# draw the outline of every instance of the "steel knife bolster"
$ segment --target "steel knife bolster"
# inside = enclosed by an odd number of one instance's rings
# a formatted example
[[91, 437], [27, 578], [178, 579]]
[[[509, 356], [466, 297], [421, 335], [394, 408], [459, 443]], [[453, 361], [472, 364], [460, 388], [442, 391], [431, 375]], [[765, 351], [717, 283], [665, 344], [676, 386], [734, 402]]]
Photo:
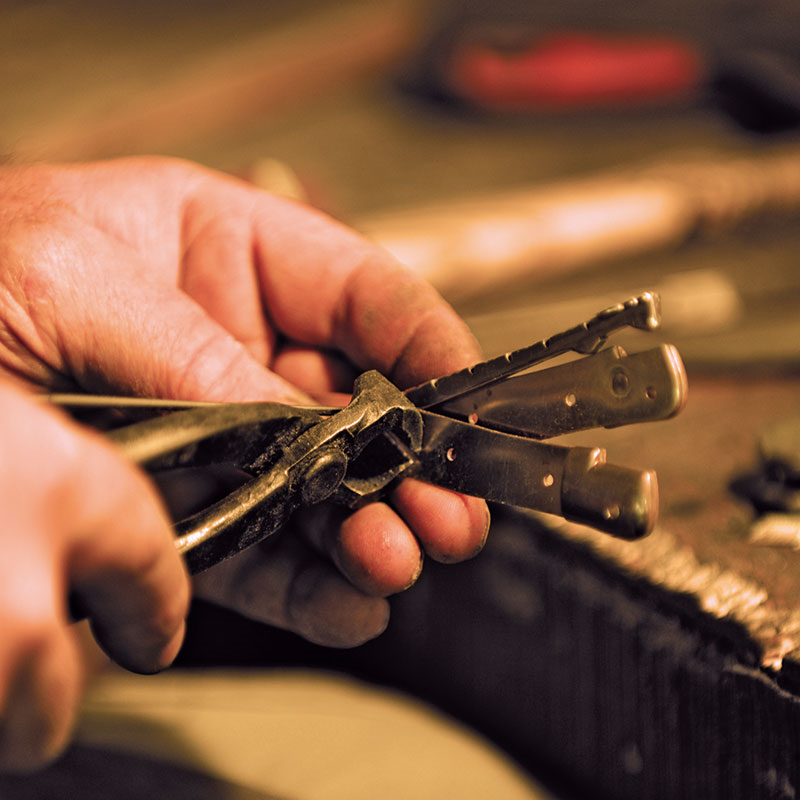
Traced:
[[606, 454], [602, 448], [566, 447], [536, 441], [512, 434], [502, 433], [428, 412], [423, 412], [424, 428], [419, 474], [425, 480], [462, 493], [502, 503], [558, 515], [627, 539], [639, 538], [653, 530], [658, 510], [657, 478], [653, 471], [638, 471], [606, 463]]
[[685, 403], [687, 391], [686, 373], [675, 346], [665, 344], [658, 347], [629, 355], [619, 346], [609, 347], [595, 354], [560, 365], [517, 376], [449, 400], [432, 410], [495, 429], [541, 439], [597, 427], [610, 427], [669, 418], [679, 412]]

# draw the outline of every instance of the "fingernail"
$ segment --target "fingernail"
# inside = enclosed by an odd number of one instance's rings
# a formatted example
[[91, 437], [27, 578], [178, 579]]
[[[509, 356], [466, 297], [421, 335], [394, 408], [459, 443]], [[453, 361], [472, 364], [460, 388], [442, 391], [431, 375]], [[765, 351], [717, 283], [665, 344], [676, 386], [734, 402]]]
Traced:
[[424, 553], [420, 551], [420, 556], [419, 561], [410, 581], [405, 585], [401, 591], [405, 591], [413, 586], [418, 580], [420, 576], [423, 569], [424, 563]]
[[488, 539], [491, 523], [491, 513], [488, 504], [485, 507], [485, 524], [482, 536], [480, 542], [472, 554], [473, 557], [480, 553], [484, 547]]

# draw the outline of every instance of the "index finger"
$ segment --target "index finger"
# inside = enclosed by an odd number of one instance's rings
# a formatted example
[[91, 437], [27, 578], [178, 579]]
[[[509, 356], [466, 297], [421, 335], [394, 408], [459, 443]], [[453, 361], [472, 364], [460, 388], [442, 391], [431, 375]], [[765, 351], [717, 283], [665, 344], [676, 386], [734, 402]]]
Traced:
[[408, 385], [462, 368], [480, 360], [479, 346], [465, 324], [441, 296], [422, 278], [381, 249], [321, 213], [280, 198], [262, 195], [257, 203], [253, 219], [256, 260], [266, 308], [273, 322], [287, 336], [308, 345], [337, 347], [362, 369], [377, 368], [400, 385]]

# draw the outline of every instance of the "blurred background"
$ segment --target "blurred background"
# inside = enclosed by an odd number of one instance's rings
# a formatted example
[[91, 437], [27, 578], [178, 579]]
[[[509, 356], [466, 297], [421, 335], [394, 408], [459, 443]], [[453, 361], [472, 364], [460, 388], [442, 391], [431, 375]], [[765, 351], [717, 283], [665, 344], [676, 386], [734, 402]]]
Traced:
[[[683, 418], [644, 429], [584, 434], [630, 466], [659, 468], [664, 523], [652, 544], [613, 547], [584, 532], [553, 530], [539, 520], [499, 517], [496, 550], [446, 579], [436, 570], [400, 604], [384, 643], [355, 654], [331, 656], [208, 608], [196, 610], [182, 666], [320, 666], [398, 687], [469, 723], [497, 759], [485, 774], [489, 785], [508, 787], [492, 796], [703, 797], [794, 797], [798, 770], [787, 754], [800, 727], [794, 716], [800, 567], [795, 551], [754, 549], [749, 539], [754, 512], [727, 491], [731, 478], [757, 461], [759, 436], [767, 425], [796, 411], [800, 352], [800, 6], [790, 0], [640, 0], [537, 2], [530, 0], [366, 0], [65, 2], [4, 2], [0, 8], [0, 152], [6, 161], [85, 160], [151, 152], [188, 158], [313, 204], [370, 236], [431, 279], [470, 323], [490, 356], [572, 326], [610, 304], [649, 288], [663, 295], [664, 338], [680, 347], [690, 377], [690, 405]], [[88, 741], [114, 737], [109, 719], [142, 706], [137, 687], [118, 677], [89, 709]], [[335, 790], [327, 774], [294, 797], [390, 796], [389, 766]], [[477, 777], [466, 794], [432, 768], [408, 796], [486, 796]], [[176, 707], [169, 726], [186, 717], [179, 682], [150, 684]], [[184, 681], [195, 705], [227, 683], [227, 671], [209, 688]], [[451, 762], [461, 777], [480, 760], [469, 748]], [[52, 779], [63, 780], [87, 767], [79, 751]], [[404, 742], [374, 739], [394, 754], [420, 735], [415, 728]], [[763, 599], [754, 606], [719, 600], [726, 593]], [[307, 739], [307, 727], [286, 738], [295, 753]], [[781, 746], [747, 739], [769, 729]], [[737, 753], [747, 762], [735, 774], [727, 767]], [[740, 696], [751, 710], [736, 715]]]
[[[690, 326], [711, 315], [717, 328], [749, 311], [769, 319], [795, 296], [794, 270], [773, 267], [794, 235], [800, 180], [795, 148], [800, 102], [797, 49], [800, 11], [789, 1], [717, 0], [711, 3], [616, 2], [601, 9], [582, 0], [560, 3], [394, 0], [383, 2], [192, 2], [94, 3], [84, 2], [8, 2], [2, 6], [0, 85], [3, 113], [0, 149], [10, 160], [76, 160], [156, 152], [190, 158], [307, 200], [377, 239], [429, 276], [473, 323], [489, 351], [505, 350], [554, 324], [529, 312], [557, 301], [623, 292], [687, 272], [680, 314], [666, 316]], [[723, 346], [740, 360], [746, 348], [756, 360], [772, 356], [773, 337], [726, 339]], [[530, 321], [509, 340], [512, 314], [505, 314], [501, 342], [490, 336], [499, 319], [486, 313], [519, 311]]]

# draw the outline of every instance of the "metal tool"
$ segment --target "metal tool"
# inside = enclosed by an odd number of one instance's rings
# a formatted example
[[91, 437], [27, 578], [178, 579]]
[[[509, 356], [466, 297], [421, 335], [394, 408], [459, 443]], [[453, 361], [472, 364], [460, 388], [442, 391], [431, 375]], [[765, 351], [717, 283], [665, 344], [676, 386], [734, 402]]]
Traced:
[[[252, 478], [211, 506], [176, 524], [177, 546], [196, 573], [276, 532], [296, 508], [330, 499], [352, 507], [381, 496], [398, 478], [411, 476], [470, 495], [562, 516], [628, 539], [649, 533], [658, 513], [656, 474], [607, 464], [603, 448], [557, 446], [537, 440], [591, 427], [609, 427], [670, 417], [684, 407], [687, 377], [676, 349], [667, 345], [629, 356], [619, 347], [602, 349], [610, 333], [627, 326], [654, 331], [660, 320], [657, 296], [647, 293], [605, 310], [587, 322], [524, 348], [402, 392], [377, 372], [365, 372], [356, 380], [352, 402], [344, 409], [291, 407], [273, 403], [220, 404], [51, 394], [50, 400], [71, 408], [134, 408], [159, 415], [109, 431], [107, 435], [135, 462], [154, 472], [178, 467], [230, 463], [245, 471]], [[573, 351], [586, 356], [566, 364], [511, 377], [548, 359]]]

